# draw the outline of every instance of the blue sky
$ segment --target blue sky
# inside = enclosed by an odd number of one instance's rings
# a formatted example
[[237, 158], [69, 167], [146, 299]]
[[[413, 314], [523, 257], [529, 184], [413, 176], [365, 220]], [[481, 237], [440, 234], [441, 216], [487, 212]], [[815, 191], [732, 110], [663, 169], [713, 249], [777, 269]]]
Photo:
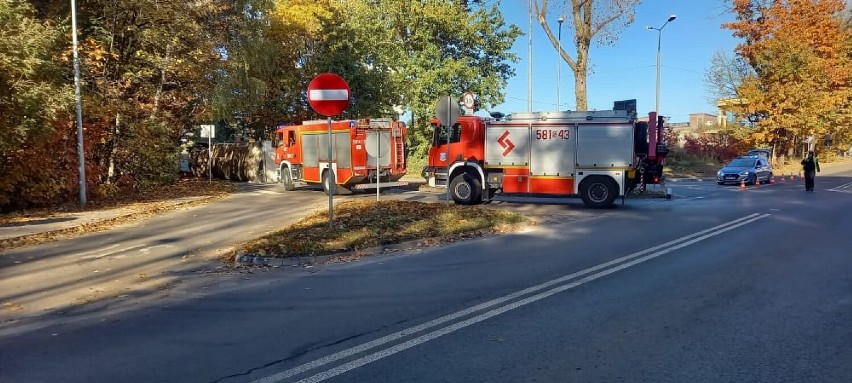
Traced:
[[[723, 30], [720, 25], [733, 19], [726, 7], [728, 0], [645, 0], [636, 9], [635, 22], [621, 33], [617, 45], [605, 47], [592, 47], [587, 90], [590, 110], [610, 110], [614, 100], [636, 99], [639, 115], [645, 115], [656, 107], [656, 85], [657, 31], [645, 29], [649, 25], [660, 27], [672, 13], [677, 15], [676, 20], [666, 25], [662, 32], [660, 106], [662, 114], [671, 117], [670, 122], [687, 122], [690, 113], [704, 113], [717, 114], [704, 80], [711, 58], [716, 51], [723, 51], [731, 55], [739, 40], [733, 37], [730, 30]], [[556, 111], [557, 55], [537, 20], [533, 20], [532, 33], [532, 79], [533, 111]], [[506, 113], [528, 111], [528, 38], [525, 34], [517, 40], [512, 49], [521, 58], [515, 66], [516, 75], [509, 80], [504, 103], [492, 109]], [[502, 0], [500, 7], [508, 24], [518, 25], [526, 34], [529, 30], [528, 0]], [[563, 109], [575, 110], [574, 78], [566, 63], [561, 62], [560, 90], [559, 99]], [[567, 24], [563, 24], [561, 45], [574, 57], [573, 36]], [[558, 13], [551, 8], [548, 17], [552, 19], [551, 27], [556, 33]]]

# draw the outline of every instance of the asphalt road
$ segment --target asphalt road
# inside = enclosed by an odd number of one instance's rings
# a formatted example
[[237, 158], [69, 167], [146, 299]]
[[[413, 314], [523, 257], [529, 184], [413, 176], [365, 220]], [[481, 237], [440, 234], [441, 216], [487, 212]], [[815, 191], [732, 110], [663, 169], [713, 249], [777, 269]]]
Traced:
[[[460, 382], [574, 382], [843, 382], [852, 374], [852, 264], [850, 257], [852, 217], [852, 169], [817, 178], [817, 192], [806, 193], [800, 180], [741, 190], [704, 181], [685, 181], [674, 184], [674, 200], [635, 200], [611, 210], [590, 211], [571, 201], [543, 205], [505, 204], [514, 209], [532, 209], [553, 218], [546, 224], [526, 232], [459, 243], [450, 246], [371, 258], [360, 262], [241, 275], [125, 310], [106, 310], [63, 322], [22, 323], [3, 326], [0, 336], [0, 382], [174, 381], [179, 382]], [[246, 219], [237, 213], [202, 217], [202, 222], [224, 228]], [[181, 237], [175, 229], [167, 238]]]

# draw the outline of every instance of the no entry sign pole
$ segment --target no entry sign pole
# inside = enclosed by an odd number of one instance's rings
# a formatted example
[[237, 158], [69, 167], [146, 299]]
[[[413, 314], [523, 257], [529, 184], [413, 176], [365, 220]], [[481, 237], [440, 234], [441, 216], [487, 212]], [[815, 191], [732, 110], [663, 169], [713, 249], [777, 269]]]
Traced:
[[346, 81], [338, 75], [331, 73], [323, 73], [314, 78], [310, 83], [308, 87], [308, 101], [311, 107], [318, 113], [328, 117], [328, 163], [326, 177], [320, 181], [327, 182], [327, 189], [329, 200], [329, 228], [333, 230], [333, 196], [336, 184], [336, 176], [332, 164], [334, 159], [333, 154], [333, 143], [334, 139], [332, 127], [332, 120], [331, 116], [339, 115], [348, 107], [351, 96], [351, 91]]
[[336, 176], [332, 166], [333, 154], [333, 138], [332, 119], [329, 115], [328, 119], [328, 163], [326, 172], [327, 176], [328, 188], [329, 218], [329, 228], [333, 230], [333, 197], [336, 187]]
[[450, 157], [450, 139], [453, 133], [453, 126], [457, 121], [460, 115], [460, 108], [458, 102], [454, 100], [451, 96], [443, 96], [437, 101], [435, 114], [439, 121], [445, 128], [447, 132], [446, 151], [445, 157], [447, 172], [447, 187], [446, 204], [449, 206], [451, 181], [449, 171], [451, 162]]

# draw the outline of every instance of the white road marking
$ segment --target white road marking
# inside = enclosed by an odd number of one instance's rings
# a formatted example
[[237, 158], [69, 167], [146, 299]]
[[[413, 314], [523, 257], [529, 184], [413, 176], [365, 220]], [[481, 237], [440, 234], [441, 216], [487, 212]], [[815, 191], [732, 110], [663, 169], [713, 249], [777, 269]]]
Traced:
[[80, 254], [92, 254], [90, 255], [86, 255], [80, 258], [83, 259], [98, 259], [108, 255], [115, 254], [121, 252], [132, 250], [143, 246], [143, 244], [138, 245], [112, 251], [112, 250], [120, 245], [116, 244], [102, 249], [86, 252]]
[[175, 247], [172, 245], [164, 244], [166, 245], [158, 245], [146, 247], [138, 250], [138, 251], [147, 255], [152, 249], [164, 247], [169, 248]]
[[[583, 270], [510, 294], [380, 338], [327, 356], [305, 364], [254, 381], [251, 383], [275, 383], [376, 347], [381, 346], [419, 332], [474, 313], [549, 288], [545, 291], [431, 332], [400, 344], [374, 353], [299, 381], [299, 383], [316, 382], [322, 381], [384, 358], [506, 312], [526, 305], [646, 261], [747, 224], [769, 217], [770, 214], [755, 214], [751, 215], [710, 228]], [[586, 277], [558, 287], [553, 287], [583, 276]]]
[[828, 191], [837, 192], [852, 193], [852, 182], [845, 184], [829, 189], [826, 190]]

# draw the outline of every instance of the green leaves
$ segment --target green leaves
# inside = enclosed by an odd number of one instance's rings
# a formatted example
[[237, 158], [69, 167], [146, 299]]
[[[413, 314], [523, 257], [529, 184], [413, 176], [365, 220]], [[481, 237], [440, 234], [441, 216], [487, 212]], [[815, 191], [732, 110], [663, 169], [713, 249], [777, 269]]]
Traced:
[[59, 82], [56, 64], [52, 59], [51, 55], [57, 52], [58, 30], [49, 24], [41, 22], [34, 18], [34, 11], [26, 2], [12, 1], [1, 1], [0, 6], [0, 90], [0, 127], [0, 159], [4, 158], [6, 153], [31, 139], [42, 138], [51, 132], [58, 113], [68, 107], [71, 100], [71, 88]]

